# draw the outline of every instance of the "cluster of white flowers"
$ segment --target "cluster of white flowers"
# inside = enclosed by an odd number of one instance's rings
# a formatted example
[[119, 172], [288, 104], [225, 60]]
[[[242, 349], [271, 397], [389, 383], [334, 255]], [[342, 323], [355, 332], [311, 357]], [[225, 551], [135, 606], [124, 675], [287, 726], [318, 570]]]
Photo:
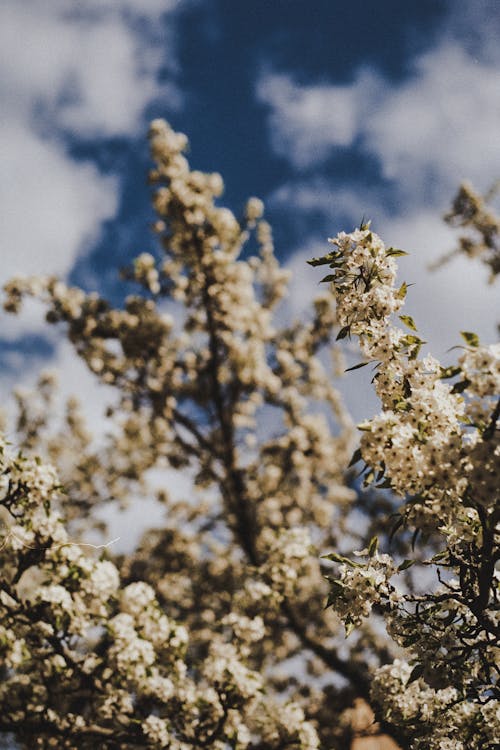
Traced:
[[[459, 233], [457, 248], [440, 259], [436, 265], [438, 266], [448, 261], [457, 254], [464, 254], [470, 258], [479, 258], [489, 269], [490, 273], [489, 282], [493, 282], [500, 272], [500, 217], [493, 207], [494, 199], [498, 197], [500, 184], [498, 180], [485, 195], [479, 194], [469, 182], [462, 182], [454, 198], [451, 209], [445, 217], [445, 221], [452, 226], [459, 229]], [[498, 208], [498, 199], [496, 203]]]
[[[140, 580], [121, 587], [119, 573], [111, 561], [86, 557], [78, 544], [70, 542], [59, 517], [50, 510], [57, 497], [57, 476], [53, 468], [9, 452], [3, 441], [0, 445], [0, 473], [3, 482], [2, 505], [7, 517], [15, 519], [16, 536], [6, 521], [0, 553], [3, 574], [0, 590], [0, 657], [6, 671], [0, 691], [1, 725], [15, 731], [17, 726], [35, 726], [40, 742], [59, 736], [64, 747], [86, 747], [86, 739], [99, 738], [106, 747], [107, 737], [118, 736], [125, 745], [184, 750], [204, 744], [222, 748], [236, 737], [235, 748], [247, 748], [262, 710], [262, 677], [244, 663], [254, 643], [261, 641], [265, 632], [262, 618], [231, 613], [222, 623], [229, 631], [214, 638], [208, 654], [194, 663], [188, 658], [188, 630], [163, 613], [152, 587]], [[306, 735], [315, 732], [302, 715], [296, 730]], [[270, 715], [265, 723], [266, 731], [272, 731], [273, 719]], [[38, 532], [38, 521], [45, 520], [43, 532]], [[22, 530], [32, 530], [26, 543]], [[71, 696], [79, 695], [77, 709]], [[304, 741], [300, 748], [313, 747]], [[72, 738], [67, 746], [63, 737]]]
[[[389, 488], [405, 501], [400, 510], [400, 526], [426, 535], [442, 551], [426, 563], [437, 567], [440, 586], [422, 594], [398, 592], [387, 578], [412, 566], [417, 560], [406, 560], [398, 566], [388, 555], [371, 554], [365, 565], [334, 554], [329, 558], [341, 563], [340, 577], [333, 579], [329, 602], [343, 619], [349, 632], [378, 604], [385, 616], [390, 636], [408, 651], [416, 667], [398, 662], [377, 671], [372, 694], [385, 719], [401, 727], [412, 748], [493, 747], [499, 742], [497, 666], [500, 653], [498, 643], [498, 595], [495, 568], [498, 551], [500, 372], [500, 345], [482, 346], [475, 334], [464, 332], [465, 350], [454, 367], [444, 368], [433, 356], [419, 357], [422, 342], [412, 317], [400, 314], [399, 318], [413, 333], [406, 333], [394, 324], [391, 316], [401, 310], [406, 294], [406, 284], [396, 288], [394, 258], [405, 253], [389, 248], [367, 226], [348, 234], [342, 233], [331, 241], [337, 249], [324, 257], [311, 260], [312, 265], [329, 265], [333, 272], [324, 280], [332, 282], [342, 329], [340, 336], [356, 335], [367, 361], [376, 363], [375, 388], [383, 406], [380, 414], [359, 426], [361, 433], [360, 449], [354, 458], [365, 461], [366, 482]], [[484, 727], [484, 711], [489, 715], [490, 726]], [[452, 378], [451, 386], [442, 380]]]
[[[322, 293], [302, 321], [285, 323], [278, 306], [286, 294], [289, 275], [274, 256], [271, 226], [263, 219], [263, 202], [251, 197], [240, 220], [216, 201], [224, 189], [221, 176], [191, 170], [183, 152], [188, 141], [161, 120], [151, 125], [153, 203], [159, 217], [154, 225], [163, 253], [139, 255], [123, 275], [135, 291], [120, 307], [51, 278], [15, 279], [7, 285], [6, 309], [17, 312], [24, 296], [36, 296], [47, 306], [49, 323], [62, 323], [79, 356], [102, 383], [113, 386], [117, 395], [107, 412], [110, 428], [102, 446], [93, 444], [74, 400], [68, 402], [63, 424], [50, 417], [50, 383], [35, 395], [19, 393], [17, 432], [23, 449], [46, 456], [56, 464], [67, 493], [54, 499], [53, 505], [76, 531], [98, 522], [95, 506], [113, 499], [121, 503], [157, 495], [167, 510], [166, 527], [146, 534], [138, 549], [112, 565], [112, 548], [106, 549], [106, 559], [93, 560], [67, 544], [63, 523], [40, 518], [30, 527], [16, 519], [19, 530], [8, 539], [10, 553], [44, 542], [48, 547], [45, 580], [21, 581], [37, 613], [52, 612], [52, 638], [64, 631], [75, 643], [75, 665], [62, 670], [73, 680], [66, 693], [81, 699], [89, 740], [104, 742], [114, 730], [121, 745], [185, 747], [243, 748], [267, 741], [266, 748], [329, 746], [333, 737], [326, 693], [308, 704], [309, 669], [329, 683], [332, 667], [358, 688], [330, 633], [335, 617], [323, 609], [327, 588], [314, 546], [331, 545], [347, 526], [356, 494], [345, 484], [345, 468], [353, 447], [354, 429], [321, 357], [333, 342], [336, 319], [332, 298]], [[157, 491], [159, 473], [167, 467], [194, 477], [194, 486], [185, 501], [171, 498], [165, 487]], [[60, 718], [73, 713], [58, 692], [39, 701]], [[281, 719], [285, 704], [295, 716], [289, 732]], [[32, 673], [31, 682], [43, 691], [42, 678]], [[74, 744], [85, 748], [82, 730]], [[247, 246], [253, 244], [258, 252], [248, 257]], [[49, 729], [62, 741], [53, 722]], [[52, 545], [56, 534], [62, 547]]]
[[482, 704], [473, 703], [463, 698], [455, 687], [450, 686], [440, 689], [433, 689], [420, 678], [412, 680], [412, 667], [399, 659], [392, 664], [379, 669], [373, 683], [372, 689], [373, 697], [385, 713], [396, 723], [408, 727], [411, 740], [411, 747], [417, 750], [480, 750], [497, 747], [500, 742], [500, 701], [491, 699]]
[[[397, 591], [389, 582], [390, 578], [396, 573], [396, 567], [390, 555], [375, 553], [369, 556], [369, 562], [365, 564], [334, 554], [326, 555], [327, 558], [341, 563], [339, 567], [339, 577], [330, 579], [331, 591], [328, 603], [334, 603], [336, 611], [346, 624], [346, 630], [348, 635], [353, 628], [361, 625], [362, 620], [369, 615], [374, 604], [387, 601], [393, 604], [398, 601], [400, 597]], [[355, 553], [360, 559], [368, 555], [368, 549]]]

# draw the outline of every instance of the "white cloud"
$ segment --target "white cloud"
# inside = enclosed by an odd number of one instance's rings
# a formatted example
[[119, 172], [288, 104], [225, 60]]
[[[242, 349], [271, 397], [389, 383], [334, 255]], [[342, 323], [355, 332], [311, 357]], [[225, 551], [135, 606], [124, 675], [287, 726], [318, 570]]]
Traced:
[[[37, 0], [7, 0], [0, 5], [0, 49], [2, 122], [0, 126], [0, 194], [2, 203], [0, 284], [14, 274], [54, 273], [65, 277], [77, 259], [97, 238], [104, 221], [112, 217], [117, 207], [119, 184], [116, 176], [103, 175], [92, 163], [74, 160], [66, 149], [64, 136], [100, 139], [112, 136], [135, 136], [145, 130], [144, 109], [156, 96], [168, 94], [170, 108], [179, 104], [179, 95], [172, 83], [157, 83], [160, 66], [175, 69], [175, 52], [168, 23], [159, 20], [178, 6], [175, 0], [86, 0], [75, 4], [60, 0], [42, 3]], [[23, 323], [5, 324], [3, 335], [16, 336], [23, 328]], [[29, 315], [23, 319], [31, 331], [34, 319]]]
[[327, 84], [307, 86], [297, 86], [288, 75], [268, 73], [261, 77], [257, 86], [257, 97], [270, 107], [270, 135], [272, 144], [276, 153], [287, 158], [299, 169], [306, 169], [321, 163], [335, 147], [349, 147], [358, 133], [360, 116], [363, 109], [363, 101], [376, 84], [376, 79], [367, 71], [362, 71], [354, 85], [335, 86]]
[[101, 175], [91, 163], [76, 163], [67, 158], [63, 150], [55, 144], [40, 139], [20, 124], [8, 124], [0, 129], [2, 143], [7, 144], [1, 157], [3, 177], [0, 181], [0, 197], [3, 217], [1, 230], [2, 262], [0, 273], [3, 279], [19, 273], [66, 273], [71, 267], [82, 244], [94, 238], [102, 221], [112, 216], [116, 208], [116, 179]]
[[452, 190], [465, 176], [485, 189], [497, 177], [500, 152], [498, 125], [500, 121], [500, 95], [497, 66], [474, 61], [457, 44], [443, 46], [421, 58], [411, 79], [398, 87], [386, 89], [385, 96], [367, 121], [359, 125], [368, 149], [380, 158], [384, 175], [395, 180], [415, 199], [420, 191], [433, 187], [438, 190]]
[[498, 67], [494, 62], [471, 57], [456, 41], [447, 40], [415, 61], [411, 75], [396, 86], [365, 69], [360, 70], [350, 86], [326, 85], [299, 86], [289, 75], [265, 74], [257, 83], [257, 96], [270, 107], [270, 137], [276, 153], [287, 158], [297, 169], [306, 170], [316, 167], [339, 148], [352, 146], [356, 140], [365, 152], [378, 158], [383, 176], [395, 181], [403, 196], [413, 201], [445, 189], [450, 190], [465, 176], [485, 188], [497, 177], [500, 152], [498, 125], [500, 118], [500, 93], [498, 85]]
[[159, 14], [170, 11], [180, 6], [181, 0], [85, 0], [85, 4], [90, 8], [100, 11], [107, 9], [125, 11], [129, 11], [135, 14], [142, 15], [151, 15], [156, 19]]
[[139, 2], [98, 3], [93, 0], [85, 0], [70, 14], [67, 3], [56, 0], [48, 5], [26, 0], [22, 4], [13, 0], [3, 4], [0, 11], [1, 42], [0, 55], [4, 82], [2, 97], [7, 116], [25, 119], [36, 129], [37, 107], [52, 117], [54, 128], [66, 127], [79, 135], [128, 135], [142, 125], [141, 118], [144, 107], [160, 90], [155, 76], [161, 64], [174, 65], [173, 43], [164, 30], [162, 37], [153, 34], [148, 26], [139, 28], [134, 17], [121, 12], [124, 8], [152, 14], [156, 7], [156, 16], [168, 9], [169, 4], [147, 3], [144, 10]]

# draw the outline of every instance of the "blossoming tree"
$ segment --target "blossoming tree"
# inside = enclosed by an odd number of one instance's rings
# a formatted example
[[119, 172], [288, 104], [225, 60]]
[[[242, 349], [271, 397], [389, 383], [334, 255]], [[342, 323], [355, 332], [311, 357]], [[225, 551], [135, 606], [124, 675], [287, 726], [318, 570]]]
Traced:
[[[17, 440], [21, 453], [2, 442], [0, 646], [2, 676], [0, 729], [21, 747], [126, 748], [301, 750], [349, 748], [358, 735], [386, 735], [379, 746], [450, 748], [494, 747], [498, 734], [495, 634], [495, 474], [498, 464], [497, 408], [492, 400], [498, 389], [498, 349], [482, 347], [471, 334], [457, 367], [444, 370], [434, 359], [418, 359], [419, 338], [392, 327], [389, 316], [403, 303], [405, 286], [394, 289], [394, 256], [368, 228], [337, 237], [332, 255], [314, 262], [331, 264], [337, 300], [327, 291], [315, 298], [310, 315], [299, 322], [282, 322], [288, 275], [277, 263], [261, 202], [251, 198], [241, 220], [217, 204], [222, 178], [191, 170], [183, 154], [187, 140], [160, 120], [151, 126], [153, 200], [163, 257], [141, 254], [123, 276], [133, 293], [119, 307], [52, 278], [16, 278], [6, 286], [6, 310], [17, 313], [25, 296], [35, 296], [46, 305], [48, 322], [61, 327], [90, 371], [118, 394], [108, 408], [109, 430], [103, 443], [92, 440], [75, 399], [69, 399], [62, 423], [52, 417], [53, 382], [43, 374], [36, 394], [17, 392]], [[324, 363], [335, 339], [358, 334], [366, 358], [379, 362], [375, 382], [385, 411], [364, 427], [359, 454], [385, 491], [356, 492], [350, 463], [356, 434]], [[86, 527], [96, 525], [96, 510], [110, 501], [118, 506], [153, 495], [165, 507], [165, 526], [149, 531], [131, 554], [113, 556], [112, 545], [93, 550], [75, 542]], [[378, 709], [379, 724], [358, 724], [353, 707], [358, 698]], [[441, 589], [421, 587], [415, 569], [438, 566]], [[375, 538], [387, 546], [400, 496], [407, 497], [388, 555], [377, 552]], [[175, 475], [189, 476], [192, 486], [184, 499], [175, 492]], [[411, 526], [425, 538], [421, 556], [411, 554]], [[336, 579], [324, 554], [341, 566]], [[367, 553], [352, 561], [351, 550], [365, 547]], [[454, 388], [442, 383], [444, 375], [456, 378]], [[405, 580], [402, 588], [391, 582], [396, 573]]]
[[[353, 449], [354, 430], [321, 358], [336, 327], [331, 295], [319, 295], [307, 320], [281, 325], [275, 311], [287, 288], [288, 275], [274, 258], [270, 227], [262, 218], [262, 202], [252, 198], [241, 221], [214, 201], [223, 189], [220, 176], [191, 171], [183, 153], [187, 140], [160, 121], [151, 128], [156, 229], [165, 253], [161, 259], [142, 253], [124, 275], [134, 293], [115, 309], [97, 295], [70, 288], [54, 278], [14, 279], [7, 287], [6, 309], [16, 311], [27, 294], [46, 303], [48, 321], [61, 326], [90, 370], [119, 394], [107, 413], [111, 424], [107, 442], [94, 446], [73, 399], [69, 401], [62, 426], [50, 420], [53, 385], [44, 374], [35, 397], [18, 391], [17, 440], [26, 455], [40, 454], [57, 466], [63, 491], [38, 487], [33, 460], [10, 456], [4, 472], [5, 598], [2, 620], [7, 633], [1, 726], [27, 745], [86, 747], [98, 738], [106, 746], [282, 748], [346, 747], [353, 730], [349, 711], [355, 696], [369, 700], [369, 664], [388, 661], [386, 641], [369, 623], [346, 651], [336, 615], [323, 609], [328, 590], [319, 559], [321, 550], [340, 547], [343, 536], [359, 546], [364, 539], [350, 521], [357, 494], [346, 484], [346, 467]], [[112, 547], [105, 548], [105, 560], [88, 560], [88, 548], [70, 546], [52, 512], [62, 513], [73, 541], [103, 503], [152, 494], [152, 474], [166, 512], [165, 527], [148, 532], [134, 554], [111, 561]], [[169, 491], [177, 472], [189, 473], [193, 486], [185, 500]], [[378, 503], [365, 509], [366, 524], [377, 527]], [[241, 251], [252, 242], [258, 253], [244, 258]]]

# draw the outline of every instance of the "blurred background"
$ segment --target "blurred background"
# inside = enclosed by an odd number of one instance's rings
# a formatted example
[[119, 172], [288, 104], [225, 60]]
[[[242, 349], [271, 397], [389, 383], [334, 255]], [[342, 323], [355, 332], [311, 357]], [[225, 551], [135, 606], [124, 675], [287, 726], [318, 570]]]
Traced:
[[[365, 216], [388, 243], [412, 253], [401, 262], [401, 281], [413, 282], [405, 311], [414, 316], [429, 350], [439, 356], [459, 341], [458, 330], [474, 330], [485, 340], [493, 340], [499, 313], [498, 289], [487, 285], [487, 270], [460, 257], [432, 274], [427, 266], [455, 246], [455, 234], [441, 221], [462, 179], [467, 178], [482, 192], [500, 177], [500, 85], [499, 70], [500, 6], [497, 0], [253, 0], [249, 3], [230, 0], [5, 0], [0, 4], [1, 110], [1, 283], [15, 274], [51, 273], [120, 302], [125, 290], [116, 270], [142, 251], [156, 252], [146, 176], [149, 164], [146, 136], [149, 120], [162, 116], [189, 136], [192, 167], [221, 173], [227, 185], [223, 201], [239, 216], [251, 194], [263, 198], [274, 232], [278, 257], [295, 272], [288, 310], [299, 316], [318, 288], [318, 273], [305, 264], [307, 258], [325, 252], [327, 237], [352, 228]], [[59, 367], [64, 392], [78, 391], [95, 426], [105, 397], [56, 331], [44, 324], [42, 311], [33, 302], [18, 319], [2, 314], [0, 383], [4, 403], [13, 384], [31, 384], [42, 367]], [[370, 374], [363, 370], [351, 374], [342, 387], [356, 420], [377, 408], [369, 387]]]

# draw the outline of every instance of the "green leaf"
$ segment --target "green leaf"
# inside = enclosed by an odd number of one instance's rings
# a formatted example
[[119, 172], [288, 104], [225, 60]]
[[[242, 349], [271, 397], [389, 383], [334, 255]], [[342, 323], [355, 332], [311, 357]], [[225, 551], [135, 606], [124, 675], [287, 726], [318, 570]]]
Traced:
[[326, 559], [335, 562], [341, 563], [345, 563], [347, 561], [351, 562], [344, 556], [338, 553], [333, 552], [325, 555], [321, 555], [321, 559]]
[[438, 562], [443, 562], [449, 558], [449, 550], [445, 549], [435, 555], [431, 558], [431, 562], [437, 563]]
[[421, 344], [426, 343], [417, 336], [415, 336], [411, 334], [407, 334], [401, 339], [401, 343], [406, 346], [408, 346], [414, 344]]
[[401, 572], [408, 569], [416, 563], [416, 561], [411, 559], [405, 559], [398, 567], [398, 572]]
[[417, 528], [414, 532], [412, 536], [411, 544], [412, 550], [413, 552], [415, 549], [415, 547], [417, 539], [421, 532], [420, 528]]
[[346, 620], [344, 624], [345, 628], [345, 637], [348, 638], [355, 628], [355, 623], [350, 620]]
[[363, 484], [366, 488], [367, 487], [374, 482], [375, 478], [375, 474], [373, 470], [370, 470], [365, 477]]
[[350, 461], [348, 465], [348, 469], [349, 468], [356, 464], [362, 458], [362, 454], [360, 448], [357, 448], [354, 452]]
[[469, 346], [477, 348], [480, 344], [478, 335], [472, 332], [465, 331], [461, 331], [460, 333], [462, 337]]
[[343, 594], [344, 585], [340, 580], [330, 579], [331, 589], [328, 595], [327, 600], [325, 605], [325, 609], [334, 605], [337, 598], [341, 597]]
[[322, 280], [318, 283], [327, 283], [335, 281], [335, 277], [336, 278], [335, 274], [328, 274], [328, 275], [321, 279]]
[[403, 299], [405, 298], [407, 293], [408, 285], [405, 281], [403, 283], [399, 289], [396, 293], [396, 295], [399, 299]]
[[392, 482], [390, 478], [386, 477], [383, 481], [374, 486], [378, 489], [391, 489], [392, 487]]
[[408, 253], [402, 250], [390, 247], [386, 252], [386, 257], [397, 257], [406, 256], [409, 254]]
[[371, 431], [371, 425], [370, 421], [365, 421], [360, 423], [356, 426], [359, 431], [367, 432]]
[[396, 411], [407, 412], [411, 410], [411, 407], [409, 403], [404, 399], [399, 399], [398, 401], [394, 400], [393, 403], [393, 409]]
[[458, 382], [454, 384], [451, 390], [452, 393], [461, 393], [467, 389], [467, 387], [471, 384], [471, 380], [465, 379], [463, 380]]
[[330, 253], [326, 255], [321, 257], [316, 257], [306, 261], [310, 265], [315, 267], [317, 266], [324, 265], [330, 263], [334, 259], [335, 255], [334, 253]]
[[350, 326], [348, 325], [340, 329], [340, 330], [336, 337], [336, 340], [340, 340], [345, 338], [349, 335], [350, 331]]
[[345, 372], [353, 371], [359, 369], [368, 365], [369, 363], [370, 365], [370, 361], [365, 361], [367, 362], [362, 362], [346, 369]]
[[440, 369], [440, 378], [445, 379], [454, 377], [460, 373], [462, 369], [458, 366], [450, 366], [446, 368], [442, 367]]
[[412, 317], [408, 315], [400, 315], [399, 318], [407, 327], [414, 331], [418, 330], [414, 321]]
[[333, 606], [337, 597], [334, 593], [330, 593], [327, 598], [327, 600], [324, 608], [327, 609]]
[[406, 399], [410, 398], [411, 394], [412, 396], [412, 391], [411, 384], [408, 378], [405, 376], [403, 379], [403, 394]]
[[320, 559], [325, 559], [329, 560], [333, 562], [344, 564], [352, 568], [357, 568], [362, 567], [362, 564], [354, 561], [347, 557], [338, 553], [333, 552], [326, 555], [320, 556]]
[[423, 673], [425, 668], [424, 665], [419, 663], [413, 669], [406, 684], [407, 686], [421, 677]]
[[375, 554], [377, 550], [378, 546], [378, 540], [377, 536], [374, 536], [370, 541], [368, 548], [368, 554], [371, 559]]

